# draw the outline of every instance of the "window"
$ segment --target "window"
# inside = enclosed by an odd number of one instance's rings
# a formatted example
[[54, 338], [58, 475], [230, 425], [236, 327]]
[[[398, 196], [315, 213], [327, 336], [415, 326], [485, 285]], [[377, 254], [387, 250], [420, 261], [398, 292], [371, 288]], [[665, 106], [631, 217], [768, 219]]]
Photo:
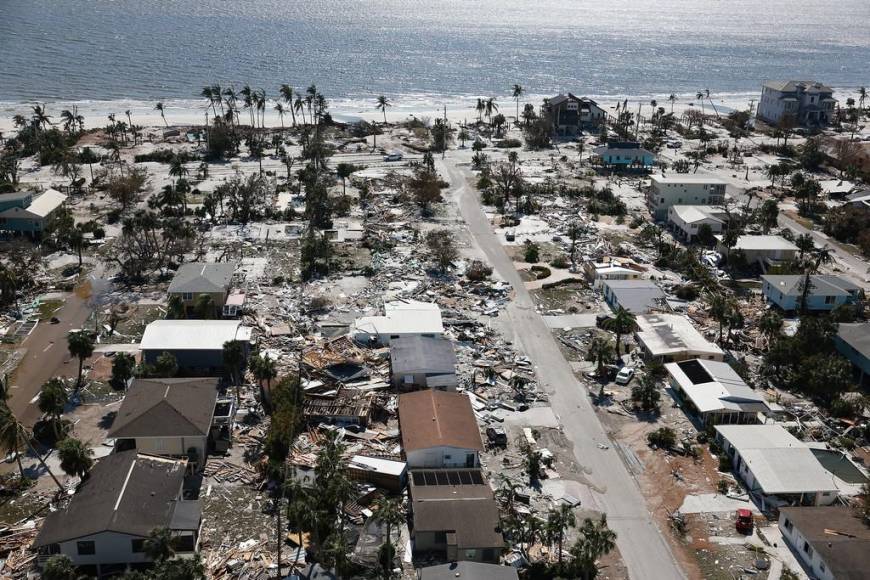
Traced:
[[145, 539], [131, 539], [131, 553], [143, 553], [145, 550]]
[[809, 558], [812, 558], [813, 553], [813, 549], [807, 541], [804, 541], [803, 547], [803, 551], [806, 553]]
[[186, 301], [190, 301], [193, 300], [193, 293], [189, 292], [183, 292], [182, 295], [182, 300]]
[[77, 541], [77, 555], [95, 555], [95, 541]]
[[835, 297], [833, 296], [825, 296], [825, 304], [827, 305], [834, 304], [835, 302]]
[[787, 517], [784, 521], [784, 525], [787, 530], [790, 531], [793, 529], [793, 524]]
[[446, 544], [447, 540], [447, 533], [444, 531], [438, 531], [440, 532], [435, 532], [435, 540], [434, 540], [436, 544]]

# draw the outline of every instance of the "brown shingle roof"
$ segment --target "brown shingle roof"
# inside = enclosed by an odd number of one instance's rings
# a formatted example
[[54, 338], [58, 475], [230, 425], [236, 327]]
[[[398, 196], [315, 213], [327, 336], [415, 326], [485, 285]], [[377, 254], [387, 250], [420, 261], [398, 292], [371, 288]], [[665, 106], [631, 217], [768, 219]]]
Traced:
[[851, 508], [830, 506], [828, 507], [797, 507], [781, 508], [781, 513], [793, 523], [826, 563], [834, 577], [840, 580], [852, 580], [865, 579], [870, 566], [870, 530]]
[[403, 447], [406, 452], [440, 446], [446, 446], [483, 451], [479, 428], [468, 397], [462, 393], [433, 390], [432, 389], [399, 395], [399, 416]]
[[217, 395], [218, 379], [206, 378], [195, 379], [140, 379], [133, 382], [120, 408], [109, 434], [113, 438], [202, 436], [207, 435], [211, 426]]

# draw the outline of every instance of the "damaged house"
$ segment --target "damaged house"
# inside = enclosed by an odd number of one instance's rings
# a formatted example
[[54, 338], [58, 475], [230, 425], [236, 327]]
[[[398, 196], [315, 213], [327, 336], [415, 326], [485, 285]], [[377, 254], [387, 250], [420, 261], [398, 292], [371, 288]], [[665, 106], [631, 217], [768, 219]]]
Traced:
[[[233, 262], [210, 263], [200, 262], [189, 262], [181, 265], [177, 270], [167, 292], [171, 298], [175, 297], [181, 301], [188, 317], [194, 313], [195, 306], [201, 295], [206, 295], [210, 297], [214, 305], [215, 311], [213, 315], [223, 314], [228, 316], [231, 309], [233, 316], [241, 304], [228, 304], [228, 300], [231, 296], [232, 280], [237, 264]], [[225, 310], [225, 306], [231, 307]]]
[[366, 316], [358, 318], [350, 329], [351, 336], [359, 343], [374, 346], [388, 346], [392, 339], [412, 336], [439, 337], [444, 333], [441, 311], [437, 304], [421, 302], [410, 300], [401, 300], [384, 303], [384, 316]]
[[[858, 303], [863, 294], [861, 288], [855, 284], [841, 277], [832, 275], [810, 275], [806, 301], [806, 309], [810, 311], [827, 311], [832, 310], [838, 306]], [[793, 312], [800, 309], [803, 295], [806, 277], [802, 275], [766, 275], [761, 277], [763, 282], [762, 291], [767, 302], [775, 305], [785, 311]]]
[[454, 391], [458, 385], [456, 370], [457, 359], [452, 342], [448, 339], [422, 336], [410, 336], [391, 340], [390, 345], [390, 358], [392, 385], [401, 391], [431, 388]]
[[251, 337], [251, 328], [243, 325], [239, 321], [221, 320], [157, 320], [147, 325], [140, 346], [143, 362], [152, 366], [164, 351], [174, 355], [181, 374], [207, 376], [214, 376], [225, 372], [223, 356], [224, 344], [228, 342], [241, 342], [244, 348], [246, 359]]
[[400, 395], [398, 407], [403, 451], [410, 469], [421, 468], [478, 467], [480, 463], [479, 455], [483, 448], [478, 424], [468, 397], [462, 393], [433, 390], [423, 390]]
[[717, 345], [705, 339], [686, 317], [681, 315], [665, 313], [656, 313], [645, 315], [638, 315], [635, 320], [637, 327], [635, 337], [645, 354], [650, 359], [665, 363], [697, 358], [716, 361], [724, 361], [724, 351]]
[[696, 359], [665, 364], [665, 368], [670, 377], [670, 384], [691, 412], [700, 418], [705, 425], [759, 423], [759, 414], [765, 415], [772, 412], [763, 396], [748, 386], [728, 363], [711, 360]]

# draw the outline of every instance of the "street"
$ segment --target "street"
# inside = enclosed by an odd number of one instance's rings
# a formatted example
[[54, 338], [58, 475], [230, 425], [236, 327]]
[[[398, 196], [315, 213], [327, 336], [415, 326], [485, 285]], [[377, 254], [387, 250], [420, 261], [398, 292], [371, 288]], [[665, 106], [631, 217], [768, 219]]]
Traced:
[[439, 161], [441, 173], [450, 184], [451, 195], [457, 203], [475, 243], [498, 274], [512, 285], [515, 292], [515, 299], [500, 316], [505, 317], [514, 334], [512, 338], [532, 361], [540, 384], [549, 393], [551, 405], [573, 447], [577, 462], [584, 467], [592, 483], [591, 490], [597, 505], [585, 507], [605, 512], [610, 526], [618, 534], [617, 545], [632, 578], [658, 580], [684, 577], [662, 533], [655, 524], [637, 484], [624, 464], [598, 419], [585, 387], [577, 380], [542, 317], [536, 312], [534, 303], [515, 267], [493, 232], [489, 221], [481, 209], [476, 192], [466, 183], [470, 174], [449, 161]]

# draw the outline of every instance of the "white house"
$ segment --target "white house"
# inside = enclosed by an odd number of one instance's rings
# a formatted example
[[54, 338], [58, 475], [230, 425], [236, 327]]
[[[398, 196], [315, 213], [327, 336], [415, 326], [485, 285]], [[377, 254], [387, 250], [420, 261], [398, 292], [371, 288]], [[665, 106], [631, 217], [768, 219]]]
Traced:
[[191, 374], [196, 373], [203, 376], [208, 376], [224, 372], [223, 349], [226, 342], [241, 342], [246, 355], [250, 341], [252, 329], [234, 320], [156, 320], [147, 325], [140, 344], [143, 362], [153, 365], [164, 351], [174, 355], [182, 373]]
[[665, 313], [657, 313], [645, 315], [636, 315], [637, 330], [635, 334], [636, 339], [645, 352], [647, 357], [662, 362], [671, 362], [697, 358], [709, 360], [720, 361], [724, 360], [724, 351], [718, 346], [706, 340], [684, 315]]
[[400, 395], [398, 406], [402, 445], [409, 469], [422, 468], [446, 468], [461, 467], [474, 468], [480, 465], [479, 454], [483, 449], [479, 428], [468, 396], [462, 393], [434, 390], [429, 389]]
[[609, 257], [603, 258], [598, 261], [590, 260], [583, 263], [583, 270], [587, 279], [595, 288], [599, 288], [604, 281], [611, 280], [636, 280], [641, 279], [645, 269], [629, 258]]
[[795, 259], [799, 250], [795, 244], [778, 235], [742, 235], [738, 237], [734, 246], [729, 249], [724, 243], [723, 235], [717, 235], [718, 251], [724, 255], [738, 251], [743, 253], [748, 264], [758, 263], [765, 272], [770, 267], [784, 264]]
[[152, 562], [145, 552], [145, 542], [154, 529], [167, 528], [174, 539], [176, 557], [192, 557], [198, 552], [202, 513], [200, 500], [183, 500], [183, 487], [187, 461], [142, 455], [132, 450], [106, 456], [96, 463], [90, 474], [66, 505], [48, 514], [33, 544], [38, 551], [38, 561], [41, 567], [52, 556], [60, 554], [67, 555], [82, 574], [97, 576], [122, 573], [128, 568], [141, 569]]
[[675, 174], [669, 176], [655, 175], [651, 176], [651, 183], [647, 195], [647, 203], [655, 221], [665, 221], [668, 217], [668, 209], [675, 205], [720, 205], [725, 201], [726, 182], [714, 176], [694, 174]]
[[783, 123], [784, 119], [790, 118], [793, 126], [801, 125], [810, 127], [826, 125], [833, 120], [834, 108], [836, 101], [833, 97], [833, 89], [815, 81], [793, 81], [766, 81], [763, 85], [762, 93], [758, 105], [756, 116], [769, 124], [778, 126]]
[[808, 576], [820, 580], [866, 579], [870, 566], [870, 529], [855, 510], [845, 507], [829, 507], [787, 507], [780, 510], [778, 524], [779, 530], [788, 545], [799, 560]]
[[700, 229], [704, 225], [709, 227], [712, 234], [720, 234], [727, 228], [728, 217], [723, 208], [705, 205], [674, 205], [668, 208], [668, 221], [671, 230], [678, 237], [686, 242], [691, 243], [697, 241]]
[[838, 488], [831, 473], [824, 469], [809, 447], [778, 424], [758, 425], [719, 425], [715, 427], [717, 439], [732, 463], [734, 470], [745, 483], [751, 495], [758, 503], [762, 510], [790, 505], [806, 506], [829, 505], [838, 499]]
[[184, 457], [197, 468], [203, 468], [208, 451], [208, 442], [212, 427], [218, 393], [218, 379], [210, 378], [184, 379], [163, 379], [137, 379], [130, 386], [109, 432], [109, 437], [116, 439], [116, 450], [135, 449], [143, 453], [172, 457]]
[[665, 364], [665, 368], [669, 375], [672, 388], [683, 400], [691, 413], [698, 415], [705, 425], [759, 423], [759, 413], [766, 414], [771, 412], [764, 397], [746, 384], [729, 364], [719, 361], [695, 359]]
[[[810, 286], [807, 294], [806, 307], [808, 311], [829, 311], [841, 305], [858, 303], [862, 295], [862, 289], [855, 284], [841, 277], [832, 275], [810, 275]], [[804, 291], [805, 275], [766, 275], [761, 277], [763, 282], [762, 291], [768, 303], [774, 304], [785, 311], [795, 311], [801, 309], [801, 299]]]
[[360, 342], [384, 346], [389, 345], [393, 338], [412, 336], [435, 337], [443, 335], [444, 330], [440, 309], [437, 304], [421, 302], [410, 300], [401, 300], [384, 303], [384, 316], [366, 316], [358, 318], [353, 324], [350, 331], [353, 338]]

